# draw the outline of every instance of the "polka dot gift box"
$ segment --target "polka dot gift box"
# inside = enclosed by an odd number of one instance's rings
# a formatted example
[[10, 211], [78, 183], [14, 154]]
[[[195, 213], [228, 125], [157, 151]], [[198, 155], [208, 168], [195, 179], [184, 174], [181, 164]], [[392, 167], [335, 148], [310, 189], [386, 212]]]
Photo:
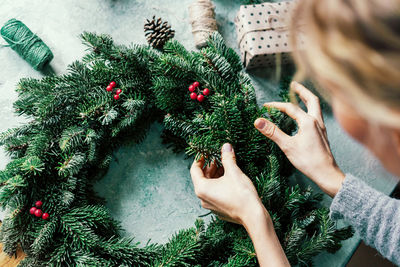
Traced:
[[290, 55], [291, 49], [289, 43], [289, 27], [291, 14], [296, 5], [297, 1], [285, 1], [287, 2], [266, 3], [255, 5], [242, 5], [235, 20], [239, 46], [241, 52], [241, 56], [244, 66], [248, 69], [259, 67], [270, 67], [275, 66], [276, 62], [284, 64], [290, 61]]

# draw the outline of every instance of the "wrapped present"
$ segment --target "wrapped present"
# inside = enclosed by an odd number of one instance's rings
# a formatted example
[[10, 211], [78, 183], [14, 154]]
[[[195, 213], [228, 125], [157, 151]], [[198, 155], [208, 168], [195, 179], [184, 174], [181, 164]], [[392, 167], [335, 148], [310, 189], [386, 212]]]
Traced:
[[289, 42], [290, 35], [289, 30], [290, 17], [298, 1], [285, 1], [287, 2], [270, 3], [266, 3], [254, 5], [242, 5], [235, 20], [239, 46], [241, 52], [241, 56], [244, 66], [248, 69], [259, 67], [272, 67], [277, 62], [284, 64], [291, 61], [290, 56], [291, 48]]

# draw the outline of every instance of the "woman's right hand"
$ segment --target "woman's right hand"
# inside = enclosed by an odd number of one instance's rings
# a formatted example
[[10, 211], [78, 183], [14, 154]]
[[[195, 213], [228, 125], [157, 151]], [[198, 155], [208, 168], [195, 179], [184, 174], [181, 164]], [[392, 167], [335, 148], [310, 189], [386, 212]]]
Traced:
[[336, 163], [330, 149], [329, 144], [318, 97], [313, 94], [313, 93], [297, 82], [292, 82], [291, 85], [292, 90], [297, 93], [307, 108], [307, 113], [298, 106], [291, 103], [279, 102], [264, 103], [264, 106], [275, 108], [285, 113], [296, 121], [298, 125], [298, 131], [296, 135], [292, 136], [287, 135], [269, 120], [262, 118], [258, 118], [254, 123], [255, 127], [263, 134], [277, 144], [285, 154], [291, 163], [300, 171], [311, 179], [326, 193], [332, 197], [334, 197], [341, 187], [343, 181], [345, 176]]

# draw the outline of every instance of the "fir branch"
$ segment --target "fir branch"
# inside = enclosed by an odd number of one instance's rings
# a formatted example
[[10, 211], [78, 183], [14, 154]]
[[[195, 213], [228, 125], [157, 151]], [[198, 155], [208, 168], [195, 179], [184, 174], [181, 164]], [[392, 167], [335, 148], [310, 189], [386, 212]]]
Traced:
[[5, 143], [11, 139], [16, 137], [16, 134], [18, 129], [16, 128], [12, 128], [7, 130], [6, 131], [1, 133], [0, 136], [0, 145], [4, 145]]
[[108, 125], [112, 123], [114, 119], [116, 119], [118, 115], [118, 112], [113, 108], [111, 108], [103, 113], [103, 115], [99, 117], [99, 121], [100, 121], [102, 125]]
[[163, 267], [164, 266], [192, 266], [189, 262], [195, 259], [196, 252], [197, 252], [200, 246], [198, 242], [198, 237], [194, 228], [186, 230], [182, 230], [172, 237], [167, 244], [162, 250], [161, 254], [161, 258], [152, 263], [153, 266]]
[[62, 151], [68, 151], [73, 149], [77, 147], [81, 142], [84, 134], [85, 134], [85, 130], [81, 127], [76, 126], [72, 126], [64, 131], [61, 136], [59, 143], [59, 146]]
[[65, 177], [78, 174], [81, 169], [85, 163], [86, 161], [86, 156], [82, 153], [77, 153], [70, 156], [65, 157], [63, 163], [60, 163], [60, 165], [58, 168], [58, 172], [60, 176], [65, 176]]
[[32, 249], [31, 253], [39, 255], [45, 253], [45, 251], [52, 243], [54, 239], [54, 235], [56, 234], [57, 229], [59, 225], [58, 220], [56, 217], [55, 219], [53, 219], [43, 226], [35, 240], [32, 244]]
[[36, 175], [43, 171], [44, 169], [44, 163], [41, 161], [39, 157], [35, 156], [29, 156], [31, 157], [27, 157], [24, 162], [21, 166], [21, 170], [27, 173], [28, 174], [30, 173]]

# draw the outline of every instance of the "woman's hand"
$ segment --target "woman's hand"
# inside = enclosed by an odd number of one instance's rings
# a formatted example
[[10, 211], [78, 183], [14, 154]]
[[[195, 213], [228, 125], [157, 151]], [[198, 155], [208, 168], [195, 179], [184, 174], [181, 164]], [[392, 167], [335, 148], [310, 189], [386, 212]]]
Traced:
[[218, 168], [214, 163], [204, 168], [204, 158], [194, 162], [190, 171], [194, 186], [196, 195], [200, 198], [202, 207], [211, 210], [222, 219], [231, 222], [246, 225], [256, 215], [265, 216], [263, 205], [253, 184], [249, 178], [244, 174], [236, 164], [235, 155], [231, 144], [225, 144], [222, 148], [222, 161], [223, 167]]
[[263, 267], [268, 266], [278, 267], [283, 266], [290, 266], [274, 230], [273, 223], [267, 211], [263, 205], [253, 184], [249, 178], [244, 174], [236, 164], [235, 155], [231, 144], [225, 144], [222, 148], [222, 168], [217, 168], [215, 164], [204, 167], [204, 158], [194, 162], [191, 168], [191, 174], [196, 194], [200, 199], [203, 207], [212, 211], [221, 219], [235, 223], [241, 224], [245, 227], [251, 238], [255, 249], [259, 264]]
[[330, 149], [322, 114], [318, 98], [313, 93], [297, 82], [292, 82], [291, 87], [294, 92], [298, 94], [300, 98], [307, 107], [307, 113], [298, 106], [291, 103], [273, 102], [264, 104], [265, 106], [276, 108], [285, 113], [296, 121], [299, 129], [296, 135], [292, 136], [287, 135], [271, 122], [263, 118], [257, 119], [254, 124], [258, 130], [277, 144], [285, 154], [290, 161], [297, 169], [310, 178], [326, 193], [332, 197], [334, 197], [341, 187], [342, 183], [344, 179], [344, 175], [337, 165]]

